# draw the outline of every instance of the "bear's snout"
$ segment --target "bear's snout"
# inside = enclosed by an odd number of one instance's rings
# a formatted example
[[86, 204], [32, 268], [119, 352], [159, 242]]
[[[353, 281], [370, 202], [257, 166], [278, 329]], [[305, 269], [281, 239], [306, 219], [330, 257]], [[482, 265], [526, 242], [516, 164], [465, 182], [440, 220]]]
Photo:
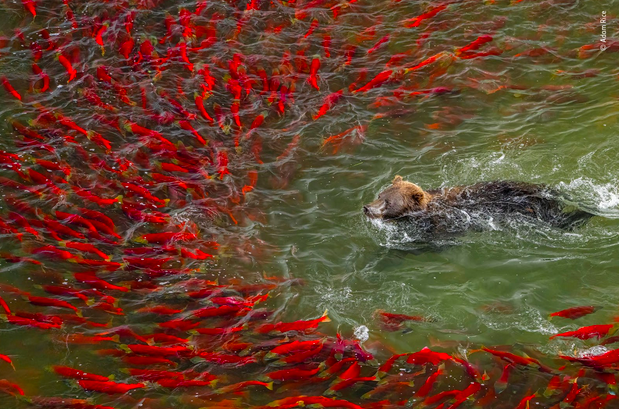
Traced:
[[380, 205], [375, 202], [363, 206], [363, 211], [366, 216], [370, 218], [378, 218], [382, 217], [382, 207], [384, 207]]

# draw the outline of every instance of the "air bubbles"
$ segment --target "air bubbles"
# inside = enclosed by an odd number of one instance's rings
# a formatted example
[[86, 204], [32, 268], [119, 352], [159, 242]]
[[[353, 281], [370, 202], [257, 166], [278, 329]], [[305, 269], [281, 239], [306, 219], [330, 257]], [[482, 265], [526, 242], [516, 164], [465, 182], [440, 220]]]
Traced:
[[[580, 197], [590, 197], [589, 201], [596, 207], [602, 211], [611, 209], [618, 210], [619, 202], [619, 186], [613, 183], [597, 183], [590, 179], [581, 177], [571, 181], [568, 183], [560, 183], [559, 188]], [[608, 217], [605, 213], [604, 216]]]
[[354, 337], [361, 343], [363, 343], [369, 339], [369, 329], [364, 325], [360, 325], [354, 329]]
[[599, 345], [583, 350], [577, 352], [577, 356], [580, 358], [584, 358], [597, 356], [602, 355], [608, 352], [608, 348], [605, 347], [601, 345]]

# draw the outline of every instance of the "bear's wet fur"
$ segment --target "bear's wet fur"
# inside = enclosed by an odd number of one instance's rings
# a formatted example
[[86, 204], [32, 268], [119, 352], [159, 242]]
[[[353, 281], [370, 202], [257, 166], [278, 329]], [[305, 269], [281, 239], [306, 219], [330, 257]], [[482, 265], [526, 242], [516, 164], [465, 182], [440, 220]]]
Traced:
[[406, 181], [399, 175], [394, 178], [391, 186], [380, 192], [377, 199], [362, 208], [368, 218], [413, 224], [416, 232], [433, 235], [437, 234], [462, 233], [469, 229], [482, 230], [495, 222], [521, 217], [533, 221], [541, 221], [553, 227], [570, 230], [585, 223], [593, 214], [569, 205], [560, 194], [544, 185], [513, 181], [501, 181], [483, 182], [468, 186], [459, 186], [425, 191], [416, 184]]

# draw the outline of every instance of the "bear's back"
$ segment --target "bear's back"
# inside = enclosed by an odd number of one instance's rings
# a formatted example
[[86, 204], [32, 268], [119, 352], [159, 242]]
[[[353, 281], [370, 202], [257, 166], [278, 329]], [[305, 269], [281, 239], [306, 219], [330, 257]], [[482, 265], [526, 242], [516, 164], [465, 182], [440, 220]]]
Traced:
[[483, 211], [505, 213], [529, 213], [561, 211], [562, 207], [558, 199], [559, 194], [544, 185], [513, 181], [494, 181], [490, 182], [483, 182], [468, 186], [462, 186], [430, 192], [438, 202], [443, 202], [447, 205], [474, 211]]
[[456, 233], [471, 229], [475, 230], [484, 229], [489, 220], [498, 221], [522, 217], [532, 220], [542, 221], [554, 227], [570, 229], [582, 223], [593, 215], [580, 210], [565, 212], [565, 206], [558, 192], [544, 185], [513, 181], [492, 181], [478, 183], [473, 185], [439, 189], [427, 191], [432, 197], [425, 212], [417, 212], [409, 216], [409, 221], [413, 220], [429, 234]]

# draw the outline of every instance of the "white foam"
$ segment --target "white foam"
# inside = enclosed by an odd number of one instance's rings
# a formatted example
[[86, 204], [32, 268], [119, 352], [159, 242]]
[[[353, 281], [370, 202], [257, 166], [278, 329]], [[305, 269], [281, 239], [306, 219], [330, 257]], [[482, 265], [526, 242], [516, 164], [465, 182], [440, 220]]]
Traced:
[[354, 337], [361, 343], [363, 343], [369, 339], [369, 329], [364, 325], [360, 325], [354, 329]]
[[375, 236], [381, 246], [388, 247], [393, 247], [402, 244], [410, 243], [415, 240], [404, 231], [396, 225], [392, 223], [386, 222], [380, 219], [369, 219], [372, 227], [376, 229], [379, 234]]
[[571, 181], [568, 183], [561, 182], [559, 185], [560, 189], [571, 193], [576, 197], [591, 197], [591, 204], [602, 210], [612, 209], [619, 210], [617, 207], [619, 204], [619, 185], [611, 183], [599, 184], [590, 179], [581, 177]]
[[583, 350], [577, 352], [577, 356], [581, 358], [592, 357], [602, 355], [610, 350], [604, 346], [600, 345], [587, 349]]
[[482, 316], [482, 320], [486, 326], [495, 330], [509, 330], [515, 328], [517, 328], [523, 331], [534, 333], [539, 333], [547, 335], [552, 335], [558, 332], [557, 328], [544, 317], [541, 314], [537, 309], [531, 308], [527, 308], [516, 314], [510, 315], [501, 314], [500, 317], [495, 314], [491, 316], [485, 315]]

